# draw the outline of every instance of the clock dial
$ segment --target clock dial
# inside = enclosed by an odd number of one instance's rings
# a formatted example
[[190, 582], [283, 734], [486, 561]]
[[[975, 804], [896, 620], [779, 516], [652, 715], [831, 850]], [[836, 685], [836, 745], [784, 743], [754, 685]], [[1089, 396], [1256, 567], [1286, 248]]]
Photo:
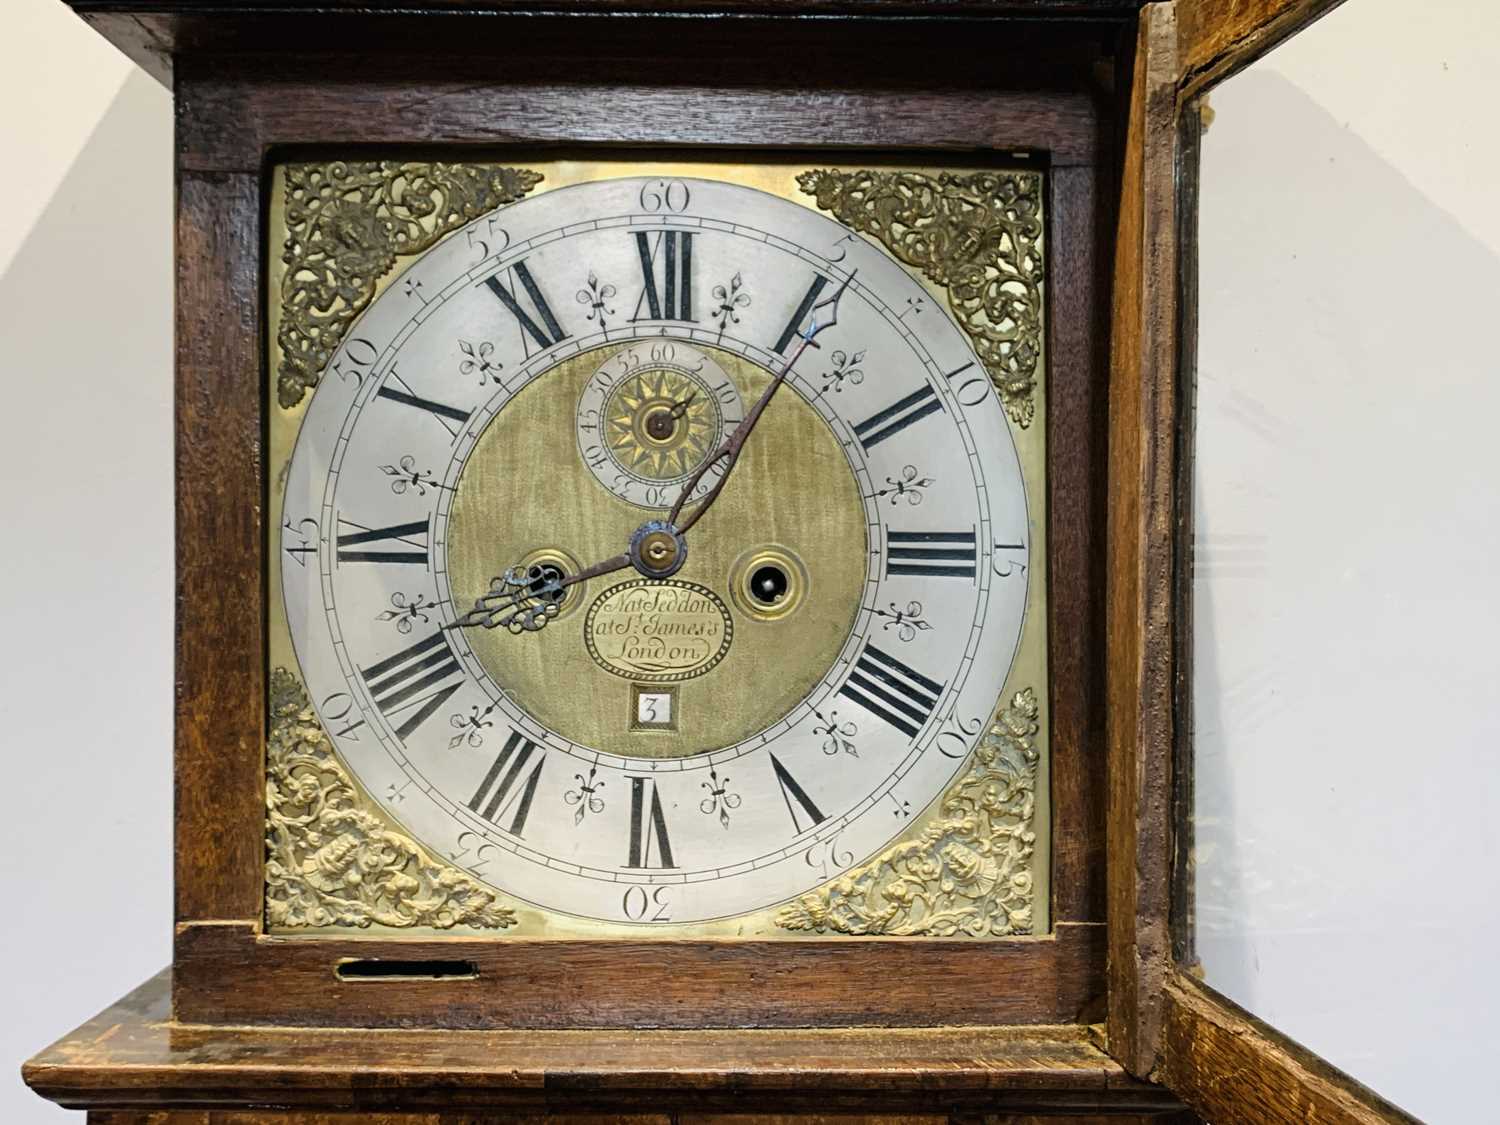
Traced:
[[[570, 186], [522, 201], [437, 244], [402, 273], [350, 329], [303, 416], [286, 481], [279, 557], [286, 616], [300, 672], [334, 746], [365, 790], [433, 851], [497, 888], [554, 916], [643, 925], [686, 924], [761, 911], [820, 885], [882, 849], [955, 778], [994, 714], [1021, 636], [1028, 595], [1030, 526], [1024, 481], [1004, 413], [968, 340], [885, 251], [810, 209], [759, 191], [716, 180], [619, 178]], [[672, 568], [625, 567], [579, 581], [581, 571], [623, 554], [634, 539], [641, 561], [660, 549]], [[537, 611], [523, 622], [470, 612], [497, 591]], [[737, 458], [714, 456], [751, 419]]]
[[[576, 425], [579, 454], [597, 480], [615, 495], [645, 509], [667, 508], [681, 496], [684, 484], [743, 419], [743, 405], [736, 383], [708, 351], [661, 337], [628, 347], [604, 350], [607, 357], [589, 379], [577, 402]], [[723, 462], [716, 463], [692, 489], [690, 499], [702, 499], [723, 474]]]

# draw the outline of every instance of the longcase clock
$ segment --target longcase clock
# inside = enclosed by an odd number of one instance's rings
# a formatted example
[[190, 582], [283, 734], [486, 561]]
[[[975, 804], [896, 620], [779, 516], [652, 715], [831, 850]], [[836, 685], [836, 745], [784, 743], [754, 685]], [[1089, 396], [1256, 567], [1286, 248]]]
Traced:
[[1311, 6], [1112, 2], [559, 5], [125, 5], [76, 1], [72, 7], [176, 90], [178, 183], [176, 941], [171, 971], [31, 1065], [27, 1078], [48, 1096], [122, 1120], [259, 1108], [268, 1122], [339, 1110], [386, 1121], [486, 1120], [513, 1112], [1009, 1114], [1193, 1120], [1156, 1066], [1200, 1109], [1234, 1120], [1182, 1051], [1239, 1018], [1178, 972], [1170, 945], [1175, 382], [1174, 161], [1180, 98], [1249, 56], [1248, 36], [1288, 31]]

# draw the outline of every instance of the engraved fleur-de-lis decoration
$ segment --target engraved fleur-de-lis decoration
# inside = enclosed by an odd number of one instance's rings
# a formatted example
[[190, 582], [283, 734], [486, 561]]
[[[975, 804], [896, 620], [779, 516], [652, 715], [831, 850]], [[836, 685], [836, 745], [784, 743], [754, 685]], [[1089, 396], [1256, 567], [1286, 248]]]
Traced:
[[904, 609], [898, 609], [894, 602], [889, 603], [889, 610], [874, 609], [876, 615], [886, 619], [883, 623], [883, 630], [896, 629], [898, 638], [903, 642], [911, 642], [919, 632], [931, 630], [932, 626], [922, 618], [923, 606], [919, 601], [910, 601]]
[[588, 275], [586, 287], [578, 290], [575, 299], [581, 304], [590, 306], [586, 318], [591, 321], [597, 321], [601, 329], [607, 327], [607, 317], [615, 315], [613, 308], [607, 307], [607, 302], [617, 294], [617, 288], [610, 284], [601, 284], [595, 273], [591, 270]]
[[717, 812], [722, 826], [727, 829], [729, 825], [729, 811], [738, 808], [741, 803], [741, 797], [737, 794], [727, 791], [731, 780], [726, 776], [721, 781], [715, 767], [710, 765], [710, 780], [702, 782], [702, 787], [708, 790], [709, 794], [700, 803], [700, 811], [710, 815]]
[[711, 312], [711, 317], [717, 320], [721, 337], [729, 323], [739, 324], [740, 320], [738, 310], [748, 306], [751, 302], [751, 296], [743, 290], [743, 282], [741, 274], [737, 272], [731, 279], [728, 286], [716, 285], [711, 291], [713, 299], [718, 302], [718, 306]]
[[477, 704], [472, 705], [470, 714], [466, 716], [461, 712], [456, 712], [450, 715], [450, 726], [459, 731], [450, 740], [448, 744], [449, 749], [456, 749], [465, 744], [474, 749], [482, 748], [484, 742], [483, 731], [492, 728], [494, 724], [488, 717], [498, 705], [491, 703], [482, 710]]
[[420, 279], [407, 278], [404, 283], [404, 293], [410, 298], [416, 298], [421, 300], [425, 303], [425, 298], [422, 293], [423, 283]]
[[831, 389], [837, 393], [842, 391], [845, 381], [852, 385], [858, 385], [863, 382], [864, 374], [859, 365], [863, 360], [866, 353], [862, 350], [851, 355], [841, 350], [836, 350], [831, 353], [832, 368], [824, 377], [822, 392], [826, 393]]
[[461, 339], [457, 343], [466, 357], [459, 364], [460, 374], [471, 375], [477, 372], [481, 387], [488, 380], [498, 384], [502, 382], [500, 374], [501, 364], [492, 358], [495, 348], [493, 342], [485, 341], [476, 343]]
[[586, 780], [582, 774], [574, 774], [579, 787], [565, 793], [564, 798], [567, 804], [577, 807], [574, 816], [575, 826], [581, 824], [587, 813], [600, 814], [605, 806], [603, 799], [596, 793], [605, 786], [605, 781], [596, 781], [597, 765], [591, 765]]
[[435, 487], [435, 482], [431, 471], [415, 469], [415, 458], [411, 455], [405, 455], [400, 458], [398, 465], [387, 464], [379, 466], [381, 472], [394, 478], [391, 484], [391, 491], [399, 496], [410, 489], [414, 489], [419, 495], [426, 496], [428, 487]]
[[907, 465], [902, 469], [899, 477], [886, 477], [887, 487], [881, 489], [874, 494], [876, 499], [890, 496], [890, 503], [894, 505], [904, 497], [908, 504], [914, 506], [921, 504], [924, 498], [923, 490], [934, 484], [934, 478], [921, 475], [914, 465]]
[[391, 595], [390, 601], [393, 608], [377, 615], [375, 620], [385, 622], [393, 620], [398, 631], [404, 635], [411, 633], [416, 620], [426, 623], [431, 619], [425, 611], [433, 608], [432, 603], [427, 602], [424, 594], [409, 595], [398, 591]]
[[813, 727], [814, 735], [825, 737], [822, 748], [825, 755], [835, 755], [842, 752], [858, 758], [858, 753], [853, 740], [859, 730], [853, 721], [839, 721], [835, 709], [826, 716], [814, 707], [813, 714], [821, 723]]

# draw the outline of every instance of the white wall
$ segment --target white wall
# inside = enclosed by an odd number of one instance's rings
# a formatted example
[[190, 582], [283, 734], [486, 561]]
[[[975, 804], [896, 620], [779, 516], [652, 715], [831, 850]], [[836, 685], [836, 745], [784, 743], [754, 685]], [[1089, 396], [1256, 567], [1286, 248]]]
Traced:
[[1500, 367], [1492, 335], [1500, 310], [1500, 160], [1492, 109], [1500, 96], [1500, 10], [1474, 0], [1423, 4], [1419, 19], [1403, 0], [1353, 0], [1212, 95], [1216, 116], [1203, 142], [1195, 669], [1199, 947], [1209, 983], [1417, 1115], [1432, 1121], [1495, 1120], [1490, 1066], [1500, 1044], [1489, 1010], [1499, 999], [1500, 878], [1491, 859], [1490, 822], [1500, 810], [1496, 635], [1500, 635], [1500, 440]]
[[0, 231], [0, 582], [5, 606], [0, 615], [0, 755], [4, 768], [0, 871], [6, 904], [0, 942], [0, 1122], [82, 1121], [36, 1097], [20, 1083], [19, 1063], [170, 961], [170, 884], [172, 520], [171, 509], [171, 98], [55, 0], [8, 0], [0, 48], [0, 158], [5, 168]]

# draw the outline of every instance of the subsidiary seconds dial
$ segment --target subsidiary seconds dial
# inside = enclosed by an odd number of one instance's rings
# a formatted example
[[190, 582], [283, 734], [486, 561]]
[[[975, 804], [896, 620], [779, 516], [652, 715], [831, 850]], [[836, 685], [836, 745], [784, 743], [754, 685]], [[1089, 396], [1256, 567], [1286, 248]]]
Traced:
[[[742, 400], [734, 381], [706, 351], [670, 338], [656, 337], [609, 353], [586, 384], [577, 407], [577, 444], [583, 460], [600, 484], [624, 500], [643, 508], [668, 508], [679, 498], [682, 486], [744, 417]], [[722, 474], [722, 465], [714, 465], [694, 489], [690, 499], [703, 497]]]
[[[338, 752], [366, 791], [428, 848], [507, 894], [565, 920], [665, 926], [752, 914], [795, 897], [876, 854], [943, 792], [979, 741], [999, 698], [1023, 629], [1031, 527], [1021, 471], [1005, 415], [966, 336], [886, 252], [804, 206], [727, 181], [623, 178], [543, 192], [455, 233], [416, 260], [353, 325], [307, 408], [288, 473], [280, 556], [285, 608], [300, 673]], [[586, 576], [678, 506], [686, 561], [667, 578], [628, 568]], [[459, 620], [508, 576], [550, 601], [543, 630], [512, 632]], [[730, 433], [754, 416], [731, 472], [711, 459]], [[547, 579], [587, 575], [555, 589]]]

